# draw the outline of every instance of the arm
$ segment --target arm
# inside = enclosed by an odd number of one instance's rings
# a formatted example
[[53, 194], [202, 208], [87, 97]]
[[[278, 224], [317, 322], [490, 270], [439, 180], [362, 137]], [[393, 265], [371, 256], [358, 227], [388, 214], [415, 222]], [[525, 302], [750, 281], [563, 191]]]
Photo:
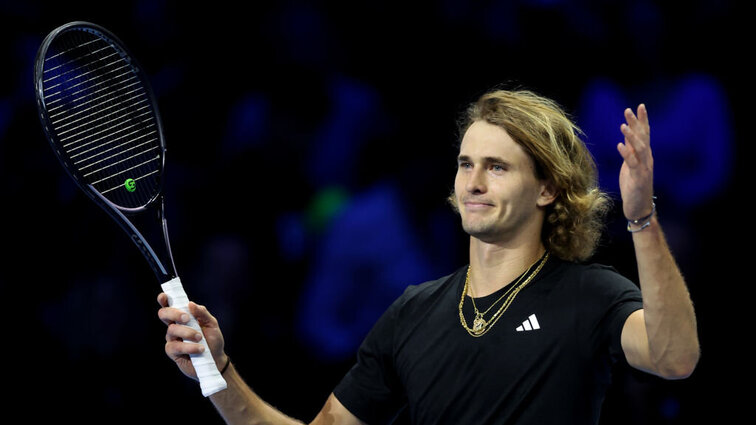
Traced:
[[[280, 424], [284, 425], [303, 424], [303, 422], [290, 418], [262, 400], [243, 380], [231, 362], [223, 375], [228, 385], [227, 389], [214, 394], [209, 397], [211, 401], [227, 424]], [[185, 341], [198, 341], [199, 333], [182, 324], [187, 322], [189, 318], [181, 311], [167, 306], [167, 298], [165, 294], [159, 294], [158, 301], [162, 307], [158, 312], [159, 317], [167, 326], [165, 352], [186, 376], [196, 380], [196, 373], [189, 358], [190, 354], [201, 352], [204, 348], [198, 344], [183, 342]], [[228, 358], [224, 351], [224, 340], [217, 321], [206, 308], [189, 302], [189, 309], [200, 325], [219, 369], [226, 365]], [[354, 416], [331, 394], [322, 409], [311, 424], [316, 425], [359, 425], [364, 424]]]
[[[210, 396], [212, 402], [227, 424], [303, 424], [303, 422], [288, 417], [264, 401], [252, 391], [237, 372], [231, 363], [224, 376], [228, 384], [228, 388]], [[365, 424], [351, 414], [337, 399], [334, 394], [330, 394], [325, 404], [310, 425], [361, 425]]]
[[[692, 303], [682, 275], [670, 251], [656, 216], [652, 214], [648, 226], [640, 230], [640, 226], [631, 226], [635, 251], [643, 300], [643, 309], [635, 312], [628, 317], [622, 331], [622, 347], [629, 364], [639, 369], [669, 379], [685, 378], [693, 372], [699, 359], [699, 348], [696, 319]], [[623, 202], [623, 211], [628, 220], [647, 216], [652, 212], [653, 180], [653, 161], [650, 145], [650, 129], [647, 111], [644, 105], [639, 105], [636, 117], [630, 109], [625, 110], [626, 124], [622, 125], [621, 130], [625, 137], [624, 143], [618, 144], [618, 149], [624, 160], [620, 173], [620, 186]]]

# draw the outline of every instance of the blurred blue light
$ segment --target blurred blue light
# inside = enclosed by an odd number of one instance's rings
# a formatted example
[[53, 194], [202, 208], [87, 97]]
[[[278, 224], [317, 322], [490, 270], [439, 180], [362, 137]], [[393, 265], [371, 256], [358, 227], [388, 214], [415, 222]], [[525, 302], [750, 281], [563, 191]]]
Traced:
[[149, 76], [150, 83], [155, 95], [159, 98], [180, 89], [186, 73], [184, 67], [177, 65], [169, 65], [162, 68], [157, 72]]
[[226, 154], [233, 155], [259, 146], [265, 142], [267, 134], [269, 128], [268, 124], [270, 120], [270, 104], [268, 99], [264, 95], [251, 93], [238, 101], [232, 108], [230, 112], [227, 127], [227, 133], [224, 142], [224, 150]]
[[319, 185], [346, 184], [353, 178], [358, 154], [368, 138], [379, 130], [375, 124], [379, 115], [379, 96], [373, 88], [359, 82], [342, 77], [335, 77], [330, 85], [330, 96], [332, 100], [332, 105], [330, 113], [311, 144], [313, 150], [310, 155], [308, 176]]
[[407, 285], [420, 283], [429, 279], [430, 267], [420, 248], [412, 228], [407, 219], [396, 188], [387, 183], [380, 184], [368, 191], [352, 198], [341, 214], [335, 217], [323, 240], [302, 293], [301, 304], [298, 326], [302, 340], [309, 345], [315, 354], [326, 360], [342, 360], [354, 354], [361, 341], [382, 313], [402, 292]]
[[301, 259], [305, 253], [306, 232], [304, 223], [301, 215], [296, 213], [291, 212], [289, 213], [284, 213], [278, 216], [276, 222], [276, 232], [278, 236], [279, 250], [282, 257], [289, 261], [293, 261]]
[[681, 408], [680, 403], [676, 398], [672, 397], [668, 397], [663, 400], [660, 406], [660, 412], [663, 418], [667, 420], [673, 420], [679, 417]]
[[602, 188], [619, 198], [618, 176], [622, 161], [615, 146], [624, 139], [619, 129], [624, 120], [623, 111], [629, 106], [635, 111], [639, 103], [645, 103], [648, 109], [651, 129], [651, 143], [654, 159], [655, 191], [682, 206], [698, 205], [712, 198], [723, 188], [728, 181], [733, 164], [733, 133], [728, 101], [720, 84], [713, 78], [703, 75], [691, 75], [645, 88], [639, 88], [632, 91], [623, 88], [618, 84], [606, 79], [595, 80], [584, 91], [578, 114], [579, 124], [587, 135], [587, 141], [599, 167], [600, 183]]

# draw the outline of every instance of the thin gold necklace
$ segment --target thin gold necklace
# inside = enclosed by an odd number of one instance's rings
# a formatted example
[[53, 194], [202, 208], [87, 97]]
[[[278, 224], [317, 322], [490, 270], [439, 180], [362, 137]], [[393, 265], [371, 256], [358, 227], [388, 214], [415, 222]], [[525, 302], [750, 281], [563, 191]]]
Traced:
[[[507, 290], [494, 302], [490, 305], [488, 309], [481, 313], [476, 306], [474, 294], [473, 295], [470, 287], [470, 296], [473, 306], [475, 314], [475, 319], [473, 323], [473, 329], [477, 328], [476, 323], [486, 314], [495, 306], [506, 296], [515, 288], [516, 288], [523, 279], [536, 263], [533, 263], [526, 271], [521, 274], [515, 283], [511, 284]], [[467, 279], [469, 279], [470, 266], [468, 268], [468, 272]]]
[[[529, 269], [498, 299], [483, 313], [479, 312], [471, 296], [475, 313], [475, 317], [472, 328], [469, 327], [463, 313], [463, 308], [465, 297], [468, 291], [469, 283], [470, 267], [468, 266], [467, 274], [464, 287], [459, 305], [459, 313], [461, 324], [472, 337], [480, 337], [489, 331], [511, 304], [519, 292], [532, 281], [532, 280], [540, 271], [550, 255], [548, 250], [538, 263], [538, 266], [528, 275], [528, 271], [537, 263], [532, 264]], [[491, 308], [506, 297], [507, 298], [494, 315], [487, 321], [484, 319], [484, 315], [489, 312]], [[529, 276], [523, 281], [525, 274]]]

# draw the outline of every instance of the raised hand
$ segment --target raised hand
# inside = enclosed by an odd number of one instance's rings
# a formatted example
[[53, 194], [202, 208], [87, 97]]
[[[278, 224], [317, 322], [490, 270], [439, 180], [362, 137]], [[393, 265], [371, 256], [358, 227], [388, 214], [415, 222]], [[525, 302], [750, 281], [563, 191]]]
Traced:
[[621, 125], [620, 129], [624, 137], [624, 143], [618, 143], [617, 148], [624, 161], [620, 171], [619, 182], [624, 214], [628, 220], [635, 220], [649, 215], [652, 211], [653, 185], [653, 159], [650, 144], [650, 129], [648, 115], [645, 105], [641, 104], [637, 110], [637, 117], [629, 107], [624, 112], [626, 122]]

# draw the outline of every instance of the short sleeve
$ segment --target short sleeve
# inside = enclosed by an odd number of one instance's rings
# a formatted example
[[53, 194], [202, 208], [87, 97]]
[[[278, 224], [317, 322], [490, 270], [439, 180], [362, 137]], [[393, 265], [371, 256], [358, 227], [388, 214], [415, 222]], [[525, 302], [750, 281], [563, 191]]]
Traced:
[[359, 349], [356, 363], [337, 386], [334, 391], [334, 395], [349, 411], [363, 421], [373, 425], [389, 423], [406, 402], [406, 398], [395, 369], [393, 344], [396, 324], [396, 310], [402, 299], [400, 298], [384, 313], [368, 334]]
[[588, 302], [583, 304], [583, 310], [592, 316], [591, 322], [595, 323], [598, 327], [591, 333], [599, 339], [595, 341], [601, 345], [606, 344], [613, 362], [625, 357], [621, 344], [621, 335], [624, 324], [629, 315], [643, 307], [641, 292], [637, 285], [617, 272], [612, 267], [594, 265], [586, 275], [586, 281], [584, 281], [584, 294], [589, 294], [583, 300]]

